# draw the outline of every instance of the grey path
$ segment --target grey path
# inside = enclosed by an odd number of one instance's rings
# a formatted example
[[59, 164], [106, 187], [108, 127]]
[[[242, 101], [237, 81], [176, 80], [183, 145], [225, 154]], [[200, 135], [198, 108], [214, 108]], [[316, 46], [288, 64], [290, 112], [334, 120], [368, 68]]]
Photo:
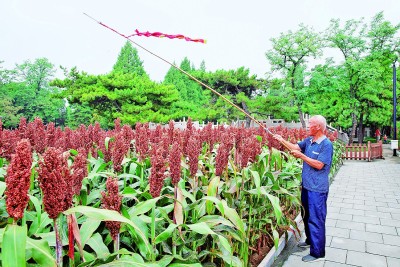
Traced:
[[281, 255], [274, 262], [273, 266], [295, 267], [308, 266], [335, 267], [349, 266], [400, 267], [400, 157], [392, 157], [393, 153], [389, 145], [384, 145], [384, 152], [385, 160], [379, 159], [372, 162], [346, 160], [344, 164], [339, 171], [330, 187], [330, 191], [328, 199], [327, 230], [326, 257], [325, 261], [310, 263], [305, 263], [301, 261], [302, 256], [309, 254], [309, 249], [297, 248], [295, 238], [291, 239]]

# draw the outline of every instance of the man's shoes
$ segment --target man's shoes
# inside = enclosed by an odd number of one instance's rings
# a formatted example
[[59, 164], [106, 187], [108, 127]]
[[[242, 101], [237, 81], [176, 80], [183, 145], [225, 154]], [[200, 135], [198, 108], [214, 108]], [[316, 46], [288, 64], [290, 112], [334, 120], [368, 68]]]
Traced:
[[307, 255], [303, 257], [302, 256], [302, 261], [305, 262], [315, 262], [325, 260], [325, 257], [321, 257], [317, 258], [311, 255]]
[[305, 242], [300, 242], [296, 245], [301, 248], [307, 248], [311, 246]]

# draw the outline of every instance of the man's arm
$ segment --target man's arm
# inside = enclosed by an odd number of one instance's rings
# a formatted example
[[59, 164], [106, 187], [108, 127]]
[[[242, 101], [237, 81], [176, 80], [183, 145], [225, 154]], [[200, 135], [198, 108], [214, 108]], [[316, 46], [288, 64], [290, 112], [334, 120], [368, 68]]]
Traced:
[[294, 157], [302, 159], [305, 162], [312, 167], [316, 169], [321, 170], [324, 166], [325, 164], [322, 162], [318, 160], [307, 157], [307, 156], [299, 151], [295, 150], [294, 150], [290, 152]]

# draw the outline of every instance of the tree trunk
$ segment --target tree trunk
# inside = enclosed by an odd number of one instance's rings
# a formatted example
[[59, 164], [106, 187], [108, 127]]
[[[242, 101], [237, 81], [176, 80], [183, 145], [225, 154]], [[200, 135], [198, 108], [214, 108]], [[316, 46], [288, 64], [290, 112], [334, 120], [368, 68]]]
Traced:
[[300, 107], [298, 107], [298, 110], [299, 118], [303, 128], [306, 129], [306, 124], [304, 120], [303, 113]]
[[356, 115], [353, 111], [352, 116], [352, 128], [349, 138], [349, 144], [352, 144], [353, 142], [353, 137], [355, 134], [357, 123]]
[[[242, 108], [247, 114], [249, 114], [248, 108], [245, 102], [243, 101], [241, 102]], [[246, 117], [246, 128], [249, 128], [250, 126], [251, 120], [247, 115]]]
[[358, 133], [358, 143], [361, 144], [363, 142], [364, 134], [363, 117], [363, 112], [361, 112], [359, 120]]

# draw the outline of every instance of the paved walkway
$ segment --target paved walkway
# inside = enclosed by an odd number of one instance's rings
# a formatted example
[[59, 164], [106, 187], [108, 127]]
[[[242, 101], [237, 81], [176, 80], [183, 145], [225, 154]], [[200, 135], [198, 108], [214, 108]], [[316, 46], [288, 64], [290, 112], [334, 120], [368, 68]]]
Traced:
[[309, 254], [309, 249], [301, 249], [296, 246], [297, 241], [292, 237], [288, 245], [272, 266], [297, 267], [306, 266], [337, 267], [347, 266], [400, 267], [400, 157], [394, 157], [389, 145], [384, 145], [384, 153], [385, 160], [377, 159], [371, 162], [346, 160], [331, 185], [328, 200], [326, 256], [325, 262], [305, 263], [301, 260], [302, 256]]

